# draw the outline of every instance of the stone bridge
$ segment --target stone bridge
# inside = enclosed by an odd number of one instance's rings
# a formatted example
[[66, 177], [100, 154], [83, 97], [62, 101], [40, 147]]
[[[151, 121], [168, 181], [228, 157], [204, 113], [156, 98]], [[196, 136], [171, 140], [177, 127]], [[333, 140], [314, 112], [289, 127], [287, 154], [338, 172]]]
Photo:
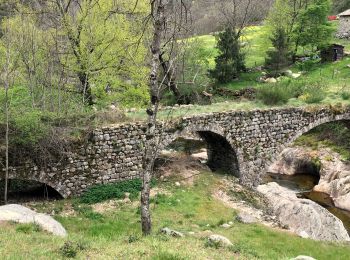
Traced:
[[[240, 178], [241, 182], [249, 187], [258, 185], [265, 170], [281, 151], [303, 134], [318, 126], [329, 122], [350, 120], [350, 108], [335, 109], [331, 108], [310, 108], [291, 108], [244, 111], [236, 111], [198, 115], [183, 118], [167, 124], [163, 124], [158, 135], [160, 139], [160, 150], [170, 144], [179, 137], [195, 133], [199, 134], [208, 145], [208, 165], [214, 169], [220, 168]], [[43, 169], [27, 164], [22, 167], [11, 168], [10, 178], [16, 179], [33, 180], [49, 185], [60, 193], [63, 197], [67, 197], [80, 194], [88, 187], [92, 185], [111, 183], [141, 177], [142, 171], [142, 154], [145, 137], [145, 127], [143, 123], [131, 123], [121, 125], [104, 127], [93, 131], [90, 136], [81, 147], [70, 153], [65, 160]]]

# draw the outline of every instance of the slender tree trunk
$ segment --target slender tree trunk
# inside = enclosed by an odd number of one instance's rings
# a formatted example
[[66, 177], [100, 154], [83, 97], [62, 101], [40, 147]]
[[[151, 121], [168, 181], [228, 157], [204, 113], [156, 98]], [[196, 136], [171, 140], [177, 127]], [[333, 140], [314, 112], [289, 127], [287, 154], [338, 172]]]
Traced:
[[91, 88], [90, 84], [89, 77], [86, 72], [83, 72], [79, 73], [79, 78], [81, 85], [82, 89], [81, 92], [83, 96], [84, 102], [85, 103], [89, 104], [87, 105], [92, 105], [94, 104], [93, 101]]
[[144, 171], [143, 176], [143, 182], [141, 196], [141, 222], [143, 235], [150, 235], [152, 228], [150, 209], [150, 185], [152, 176], [153, 168], [157, 150], [157, 139], [156, 135], [157, 121], [157, 115], [160, 98], [160, 87], [158, 82], [160, 62], [159, 59], [161, 52], [161, 43], [164, 31], [165, 15], [165, 0], [150, 0], [151, 4], [153, 23], [153, 37], [151, 45], [151, 52], [152, 56], [151, 63], [151, 68], [149, 80], [149, 86], [151, 98], [149, 107], [147, 110], [148, 117], [145, 149], [143, 161], [143, 167]]
[[6, 82], [5, 91], [5, 116], [6, 124], [5, 143], [5, 161], [6, 159], [5, 166], [5, 178], [4, 197], [4, 204], [7, 204], [8, 202], [8, 189], [9, 169], [9, 111], [8, 92], [8, 85]]

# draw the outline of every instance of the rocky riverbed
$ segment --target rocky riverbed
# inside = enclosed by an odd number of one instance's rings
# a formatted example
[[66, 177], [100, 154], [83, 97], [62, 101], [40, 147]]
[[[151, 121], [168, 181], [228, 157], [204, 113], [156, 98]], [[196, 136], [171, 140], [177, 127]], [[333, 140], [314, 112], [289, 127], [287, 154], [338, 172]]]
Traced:
[[[321, 230], [326, 233], [329, 240], [348, 239], [343, 234], [343, 229], [339, 223], [337, 218], [333, 219], [327, 215], [332, 214], [341, 219], [349, 231], [350, 229], [350, 164], [342, 159], [340, 155], [327, 148], [322, 148], [316, 151], [309, 148], [301, 147], [293, 147], [285, 150], [274, 164], [269, 169], [270, 174], [265, 181], [266, 185], [259, 187], [259, 191], [267, 196], [274, 211], [279, 217], [282, 223], [292, 224], [297, 232], [301, 232], [298, 223], [293, 223], [300, 221], [291, 217], [297, 208], [300, 216], [306, 217], [301, 219], [307, 227], [312, 227], [315, 223], [321, 223], [326, 221]], [[339, 237], [335, 238], [330, 232], [326, 226], [332, 226], [336, 230]], [[309, 232], [303, 232], [303, 235], [317, 238], [318, 236], [313, 231], [311, 236]], [[328, 211], [321, 210], [320, 207], [328, 209]], [[311, 211], [316, 212], [314, 215], [310, 213]], [[323, 239], [324, 233], [319, 239]], [[317, 215], [317, 222], [314, 216]]]

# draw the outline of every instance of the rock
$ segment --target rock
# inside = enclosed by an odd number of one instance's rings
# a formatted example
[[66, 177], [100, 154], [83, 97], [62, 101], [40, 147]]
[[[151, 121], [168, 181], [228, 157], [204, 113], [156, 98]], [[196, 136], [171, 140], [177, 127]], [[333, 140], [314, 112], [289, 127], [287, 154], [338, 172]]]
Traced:
[[285, 70], [284, 73], [284, 75], [288, 77], [292, 77], [293, 73], [291, 70]]
[[[350, 211], [350, 164], [343, 162], [340, 155], [327, 148], [320, 148], [316, 153], [311, 149], [303, 147], [296, 147], [294, 148], [289, 148], [284, 150], [278, 159], [268, 170], [269, 172], [281, 174], [292, 175], [303, 173], [319, 175], [320, 177], [319, 183], [312, 189], [315, 191], [330, 195], [336, 207]], [[314, 164], [317, 160], [318, 165]]]
[[288, 175], [293, 175], [303, 173], [314, 173], [316, 169], [315, 163], [314, 163], [309, 151], [304, 148], [298, 147], [296, 148], [288, 148], [284, 150], [278, 158], [276, 162], [269, 167], [268, 172], [272, 173]]
[[277, 83], [277, 79], [273, 78], [267, 78], [265, 81], [265, 83]]
[[231, 246], [233, 245], [231, 241], [227, 238], [223, 236], [215, 234], [208, 236], [208, 242], [214, 244], [218, 244], [219, 246], [226, 247]]
[[299, 234], [300, 237], [306, 239], [307, 239], [311, 236], [307, 235], [309, 234], [304, 231], [301, 231]]
[[226, 223], [224, 224], [223, 223], [220, 227], [225, 228], [229, 228], [232, 226]]
[[175, 186], [180, 187], [181, 186], [180, 182], [175, 182]]
[[238, 221], [245, 224], [252, 224], [258, 222], [258, 221], [255, 217], [248, 214], [243, 213], [239, 213], [236, 218], [237, 220]]
[[275, 215], [282, 225], [288, 225], [289, 229], [296, 234], [304, 232], [309, 235], [310, 238], [315, 240], [336, 241], [350, 241], [350, 237], [341, 221], [324, 208], [311, 200], [297, 198], [296, 193], [289, 189], [281, 186], [276, 183], [269, 183], [267, 184], [258, 186], [257, 190], [266, 197], [273, 213]]
[[293, 73], [291, 76], [291, 78], [296, 79], [300, 77], [301, 75], [301, 73]]
[[292, 260], [317, 260], [311, 257], [307, 256], [300, 255], [302, 256], [299, 256], [295, 258], [289, 259]]
[[55, 235], [63, 237], [68, 236], [66, 231], [61, 224], [48, 215], [37, 213], [23, 206], [14, 204], [9, 204], [11, 205], [0, 206], [0, 221], [13, 221], [19, 223], [31, 223], [39, 225], [42, 229]]
[[166, 235], [174, 237], [184, 237], [184, 234], [180, 232], [170, 229], [166, 227], [166, 228], [161, 229], [161, 231], [160, 232]]

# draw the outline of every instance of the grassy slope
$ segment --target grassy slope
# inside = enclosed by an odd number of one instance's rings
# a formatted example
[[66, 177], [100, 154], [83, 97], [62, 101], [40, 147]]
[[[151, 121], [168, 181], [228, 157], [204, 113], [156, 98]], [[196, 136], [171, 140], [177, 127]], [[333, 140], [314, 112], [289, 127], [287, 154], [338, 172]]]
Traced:
[[[350, 68], [346, 66], [350, 64], [350, 57], [345, 57], [342, 61], [331, 63], [320, 64], [315, 68], [307, 73], [297, 80], [306, 82], [311, 81], [315, 82], [317, 80], [322, 81], [326, 86], [326, 97], [320, 104], [327, 105], [332, 105], [337, 104], [350, 105], [350, 100], [342, 100], [341, 93], [342, 89], [347, 89], [350, 93], [350, 84], [348, 79], [350, 75]], [[161, 119], [166, 119], [169, 117], [178, 117], [211, 112], [219, 112], [233, 110], [249, 110], [257, 108], [269, 108], [259, 101], [248, 101], [244, 100], [240, 101], [224, 100], [215, 98], [219, 101], [209, 106], [195, 106], [188, 108], [177, 109], [171, 112], [161, 112], [159, 115]], [[247, 55], [247, 66], [251, 67], [263, 65], [266, 51], [269, 47], [266, 35], [266, 29], [261, 26], [255, 26], [247, 29], [242, 41], [247, 41], [249, 46], [245, 47]], [[259, 83], [255, 80], [261, 75], [261, 72], [249, 72], [241, 75], [239, 80], [222, 86], [234, 90], [249, 87], [254, 87], [258, 88], [264, 85], [264, 83]], [[210, 52], [215, 53], [214, 49], [216, 42], [215, 36], [207, 35], [199, 37], [205, 46]], [[139, 121], [145, 119], [145, 111], [128, 113], [128, 117], [130, 121]], [[292, 98], [285, 106], [303, 106], [307, 105], [303, 100]], [[350, 41], [334, 39], [334, 42], [340, 43], [346, 46], [346, 51], [350, 51]], [[290, 69], [295, 72], [299, 71], [298, 67], [293, 65]], [[210, 66], [214, 67], [214, 55], [210, 61]]]
[[[320, 260], [325, 259], [350, 259], [350, 249], [348, 245], [319, 242], [299, 238], [288, 233], [274, 230], [260, 225], [245, 225], [235, 222], [231, 229], [222, 229], [219, 224], [233, 219], [235, 212], [211, 197], [211, 190], [217, 185], [221, 178], [208, 173], [203, 173], [192, 187], [181, 187], [177, 188], [170, 184], [162, 184], [162, 188], [169, 190], [173, 194], [166, 197], [160, 197], [157, 204], [152, 204], [154, 230], [167, 226], [184, 232], [189, 231], [199, 232], [209, 229], [216, 233], [224, 235], [233, 241], [235, 249], [217, 249], [205, 247], [205, 239], [187, 236], [180, 239], [164, 237], [155, 233], [147, 238], [140, 238], [139, 214], [136, 205], [123, 205], [117, 210], [101, 215], [88, 215], [82, 213], [74, 217], [57, 217], [69, 231], [69, 240], [83, 244], [86, 248], [78, 253], [77, 259], [202, 259], [289, 259], [301, 254], [310, 255]], [[0, 232], [0, 253], [1, 259], [57, 259], [61, 258], [59, 251], [65, 240], [40, 232], [22, 233], [12, 223], [1, 227]], [[42, 211], [46, 206], [46, 211], [51, 211], [53, 207], [57, 211], [71, 201], [61, 201], [51, 205], [40, 205]], [[136, 242], [128, 243], [129, 235], [139, 237]]]

